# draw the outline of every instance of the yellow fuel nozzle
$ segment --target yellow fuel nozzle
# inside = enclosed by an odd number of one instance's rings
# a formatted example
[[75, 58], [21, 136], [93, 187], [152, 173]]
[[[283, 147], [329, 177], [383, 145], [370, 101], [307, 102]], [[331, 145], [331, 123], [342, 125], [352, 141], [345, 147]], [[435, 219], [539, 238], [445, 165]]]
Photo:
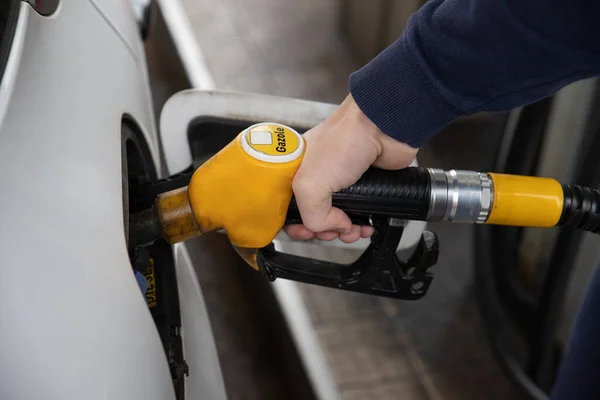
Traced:
[[554, 179], [457, 170], [446, 171], [439, 169], [412, 167], [392, 172], [370, 167], [354, 185], [332, 194], [332, 205], [346, 212], [355, 225], [372, 225], [376, 232], [369, 247], [355, 262], [345, 265], [324, 262], [278, 252], [271, 243], [284, 225], [303, 222], [293, 197], [292, 181], [303, 159], [306, 145], [301, 135], [285, 125], [267, 122], [252, 125], [190, 175], [184, 173], [185, 181], [176, 181], [180, 188], [173, 190], [165, 189], [177, 187], [169, 178], [164, 185], [154, 185], [149, 193], [164, 192], [155, 198], [153, 206], [135, 214], [129, 220], [128, 239], [130, 248], [137, 249], [162, 238], [173, 244], [213, 231], [225, 230], [231, 243], [243, 260], [270, 280], [281, 278], [336, 288], [402, 299], [417, 299], [424, 295], [432, 279], [428, 269], [437, 262], [439, 250], [436, 235], [430, 232], [423, 233], [413, 255], [406, 263], [398, 259], [395, 252], [399, 245], [407, 220], [438, 221], [530, 227], [570, 226], [600, 234], [600, 190], [562, 184]]
[[292, 180], [302, 161], [305, 149], [305, 142], [301, 135], [290, 127], [275, 123], [267, 122], [253, 125], [243, 131], [230, 143], [195, 171], [187, 187], [164, 193], [158, 197], [155, 206], [162, 229], [162, 235], [167, 241], [174, 243], [209, 232], [224, 229], [235, 248], [261, 248], [269, 245], [283, 226], [292, 195]]
[[[153, 208], [139, 213], [130, 224], [130, 246], [143, 245], [162, 237], [172, 244], [213, 231], [225, 230], [232, 244], [246, 261], [257, 269], [257, 250], [269, 246], [285, 224], [301, 223], [301, 217], [293, 199], [292, 180], [303, 159], [306, 145], [301, 135], [291, 128], [277, 123], [266, 122], [250, 126], [194, 172], [188, 186], [163, 193], [157, 197]], [[397, 171], [387, 171], [371, 168], [353, 185], [332, 195], [332, 205], [345, 211], [356, 225], [373, 225], [373, 221], [409, 220], [438, 221], [544, 228], [565, 225], [600, 233], [600, 192], [596, 190], [561, 184], [555, 179], [457, 170], [445, 170], [417, 167], [411, 167]]]

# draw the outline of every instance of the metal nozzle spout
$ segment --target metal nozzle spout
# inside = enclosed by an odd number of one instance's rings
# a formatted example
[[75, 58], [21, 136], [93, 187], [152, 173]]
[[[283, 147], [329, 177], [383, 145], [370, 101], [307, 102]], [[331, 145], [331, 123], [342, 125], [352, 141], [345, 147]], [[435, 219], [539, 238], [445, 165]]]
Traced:
[[155, 204], [156, 210], [162, 230], [162, 235], [168, 242], [172, 244], [184, 241], [193, 237], [202, 235], [203, 233], [200, 226], [195, 219], [192, 208], [189, 201], [187, 187], [183, 187], [162, 194], [157, 197]]
[[161, 238], [167, 240], [171, 245], [204, 234], [200, 226], [195, 219], [187, 194], [187, 187], [183, 187], [160, 194], [156, 199], [153, 207], [135, 214], [130, 217], [128, 247], [146, 246]]

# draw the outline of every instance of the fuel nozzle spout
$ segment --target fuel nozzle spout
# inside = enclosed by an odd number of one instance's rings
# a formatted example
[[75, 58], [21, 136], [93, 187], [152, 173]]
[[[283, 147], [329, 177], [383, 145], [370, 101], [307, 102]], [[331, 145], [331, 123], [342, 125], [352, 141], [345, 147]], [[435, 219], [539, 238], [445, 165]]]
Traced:
[[172, 244], [184, 241], [194, 237], [203, 235], [204, 231], [195, 219], [192, 208], [188, 196], [188, 186], [168, 191], [158, 195], [152, 207], [132, 215], [129, 221], [129, 247], [144, 246], [152, 243], [161, 238]]

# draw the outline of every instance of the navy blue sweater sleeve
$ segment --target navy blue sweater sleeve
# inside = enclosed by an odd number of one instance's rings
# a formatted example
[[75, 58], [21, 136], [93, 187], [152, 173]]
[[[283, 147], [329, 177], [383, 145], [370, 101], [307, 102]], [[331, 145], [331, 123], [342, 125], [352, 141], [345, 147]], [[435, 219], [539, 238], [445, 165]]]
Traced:
[[483, 111], [506, 110], [538, 100], [577, 80], [600, 74], [600, 1], [594, 0], [430, 0], [410, 18], [408, 25], [400, 38], [365, 66], [350, 76], [350, 92], [360, 108], [383, 132], [414, 147], [419, 147], [455, 118]]

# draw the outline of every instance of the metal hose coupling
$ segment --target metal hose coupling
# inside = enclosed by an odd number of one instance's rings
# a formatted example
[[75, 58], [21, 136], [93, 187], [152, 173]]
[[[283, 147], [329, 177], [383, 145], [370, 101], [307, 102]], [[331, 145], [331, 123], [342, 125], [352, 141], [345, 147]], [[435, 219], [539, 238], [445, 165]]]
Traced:
[[429, 210], [427, 220], [432, 221], [445, 221], [457, 223], [485, 223], [489, 216], [494, 196], [492, 181], [487, 174], [474, 171], [452, 170], [446, 171], [439, 169], [428, 168], [431, 186]]

